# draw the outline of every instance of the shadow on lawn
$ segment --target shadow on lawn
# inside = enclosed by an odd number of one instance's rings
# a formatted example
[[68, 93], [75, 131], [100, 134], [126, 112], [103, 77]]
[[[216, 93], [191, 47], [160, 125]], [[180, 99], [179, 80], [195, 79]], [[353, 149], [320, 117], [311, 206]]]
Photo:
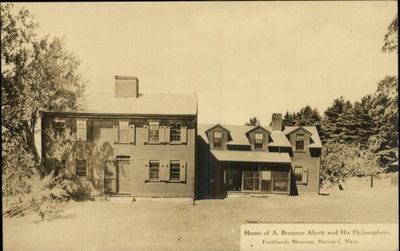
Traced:
[[[69, 214], [64, 214], [58, 215], [51, 217], [45, 218], [47, 219], [35, 219], [28, 222], [32, 224], [37, 224], [45, 222], [51, 222], [56, 220], [67, 219], [72, 219], [77, 217], [77, 215], [73, 213], [67, 213]], [[40, 218], [39, 215], [38, 217], [34, 217], [36, 218]], [[34, 214], [30, 215], [33, 216]]]

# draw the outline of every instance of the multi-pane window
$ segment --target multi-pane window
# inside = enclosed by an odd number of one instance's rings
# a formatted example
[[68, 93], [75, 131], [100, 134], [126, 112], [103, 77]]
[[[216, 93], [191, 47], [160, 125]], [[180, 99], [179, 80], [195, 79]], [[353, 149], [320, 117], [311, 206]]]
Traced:
[[214, 140], [213, 140], [214, 142], [214, 147], [222, 147], [222, 132], [218, 131], [214, 131], [213, 135], [214, 137], [213, 136]]
[[128, 143], [129, 141], [129, 122], [127, 121], [119, 121], [119, 128], [118, 132], [119, 142], [122, 143]]
[[87, 131], [86, 124], [86, 120], [77, 120], [77, 140], [86, 140], [86, 135]]
[[289, 181], [288, 172], [274, 171], [273, 172], [273, 190], [279, 192], [284, 192], [288, 191], [288, 187]]
[[301, 166], [295, 166], [294, 169], [294, 173], [295, 181], [302, 181], [303, 171], [303, 167]]
[[259, 190], [260, 180], [260, 175], [259, 171], [244, 170], [243, 173], [243, 190], [250, 190], [257, 191]]
[[153, 122], [149, 122], [149, 141], [152, 142], [159, 142], [159, 122], [157, 122], [151, 121]]
[[296, 150], [304, 150], [304, 134], [297, 134], [296, 137]]
[[86, 160], [76, 160], [76, 175], [79, 176], [86, 176], [87, 173]]
[[263, 147], [263, 142], [264, 138], [262, 133], [255, 133], [255, 149], [262, 149]]
[[181, 138], [181, 127], [178, 125], [172, 125], [170, 129], [170, 141], [173, 142], [180, 142]]
[[180, 179], [180, 161], [171, 161], [170, 164], [170, 180], [173, 181], [179, 181]]
[[66, 121], [64, 120], [55, 120], [54, 123], [54, 128], [56, 132], [56, 133], [60, 134], [64, 133], [65, 129]]
[[152, 180], [159, 180], [159, 161], [150, 161], [149, 164], [149, 179]]

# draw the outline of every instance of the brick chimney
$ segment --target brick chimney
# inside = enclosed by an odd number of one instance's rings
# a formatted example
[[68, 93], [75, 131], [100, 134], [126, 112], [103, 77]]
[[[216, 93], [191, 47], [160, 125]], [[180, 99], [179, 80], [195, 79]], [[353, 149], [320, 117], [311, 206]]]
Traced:
[[137, 98], [139, 94], [139, 87], [138, 83], [139, 81], [137, 77], [133, 76], [115, 76], [115, 96], [118, 97], [132, 97]]
[[272, 115], [271, 126], [273, 131], [282, 131], [283, 121], [282, 114], [280, 113], [273, 113]]

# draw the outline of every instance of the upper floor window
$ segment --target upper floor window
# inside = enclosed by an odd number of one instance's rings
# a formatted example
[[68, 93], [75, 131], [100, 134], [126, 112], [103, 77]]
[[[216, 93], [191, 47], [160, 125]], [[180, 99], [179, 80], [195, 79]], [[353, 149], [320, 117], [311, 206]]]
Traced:
[[151, 121], [153, 122], [149, 122], [149, 141], [152, 142], [159, 142], [159, 122], [157, 122]]
[[214, 141], [214, 147], [222, 147], [222, 132], [218, 131], [214, 131], [213, 138], [214, 138], [213, 143]]
[[86, 164], [86, 160], [76, 160], [76, 175], [79, 176], [86, 176], [87, 172]]
[[172, 125], [170, 129], [170, 141], [173, 142], [180, 142], [181, 140], [181, 127], [178, 125]]
[[304, 150], [304, 134], [297, 134], [296, 137], [296, 150]]
[[261, 133], [255, 133], [255, 149], [262, 149], [263, 147], [264, 135]]
[[86, 120], [77, 120], [77, 126], [76, 124], [77, 130], [77, 140], [86, 140], [87, 127], [86, 126]]
[[121, 143], [128, 143], [129, 141], [129, 122], [127, 121], [119, 121], [118, 136], [120, 144]]

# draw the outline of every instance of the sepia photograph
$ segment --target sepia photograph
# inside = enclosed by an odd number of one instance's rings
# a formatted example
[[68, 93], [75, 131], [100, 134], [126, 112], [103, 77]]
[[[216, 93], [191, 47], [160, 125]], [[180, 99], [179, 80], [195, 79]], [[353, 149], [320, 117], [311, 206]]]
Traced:
[[398, 18], [397, 1], [216, 1], [194, 2], [169, 1], [162, 2], [1, 2], [1, 11], [2, 237], [4, 251], [108, 250], [377, 250], [399, 250], [398, 117]]

